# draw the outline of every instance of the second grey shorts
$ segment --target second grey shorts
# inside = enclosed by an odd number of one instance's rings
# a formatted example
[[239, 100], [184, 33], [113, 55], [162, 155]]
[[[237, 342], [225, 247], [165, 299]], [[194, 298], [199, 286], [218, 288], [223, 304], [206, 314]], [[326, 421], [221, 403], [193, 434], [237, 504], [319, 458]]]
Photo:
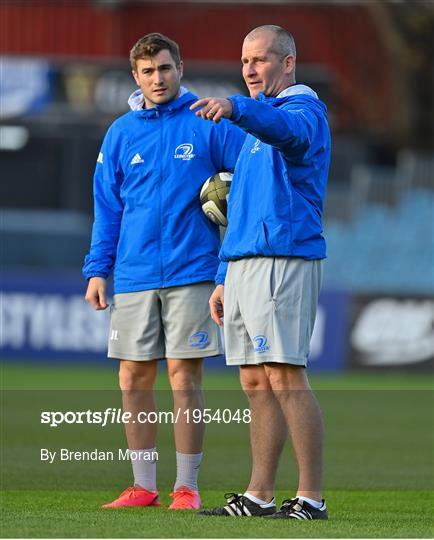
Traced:
[[231, 365], [253, 365], [272, 362], [306, 366], [310, 342], [315, 320], [322, 273], [322, 261], [297, 258], [254, 257], [229, 262], [225, 283], [224, 298], [224, 327], [226, 351], [226, 364]]
[[210, 317], [208, 301], [214, 287], [212, 281], [197, 284], [127, 293], [115, 294], [110, 324], [108, 356], [113, 358], [142, 361], [164, 358], [184, 359], [218, 355], [222, 353], [220, 334], [219, 330]]

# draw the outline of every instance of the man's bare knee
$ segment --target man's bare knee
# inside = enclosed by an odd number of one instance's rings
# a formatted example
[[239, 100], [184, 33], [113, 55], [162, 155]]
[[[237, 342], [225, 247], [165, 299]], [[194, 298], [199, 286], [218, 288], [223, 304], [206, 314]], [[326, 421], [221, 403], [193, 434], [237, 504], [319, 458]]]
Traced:
[[273, 391], [298, 390], [310, 390], [310, 386], [308, 380], [305, 367], [300, 366], [291, 365], [285, 364], [279, 364], [271, 363], [264, 366], [268, 380]]
[[137, 362], [138, 361], [121, 360], [119, 372], [119, 383], [121, 391], [142, 390], [148, 390], [152, 389], [156, 377], [157, 369], [157, 361]]
[[263, 366], [242, 366], [240, 369], [240, 381], [243, 390], [249, 399], [257, 397], [271, 390], [271, 388]]
[[201, 359], [175, 360], [171, 359], [168, 363], [168, 375], [171, 387], [173, 391], [197, 391], [201, 389], [202, 381], [202, 363]]

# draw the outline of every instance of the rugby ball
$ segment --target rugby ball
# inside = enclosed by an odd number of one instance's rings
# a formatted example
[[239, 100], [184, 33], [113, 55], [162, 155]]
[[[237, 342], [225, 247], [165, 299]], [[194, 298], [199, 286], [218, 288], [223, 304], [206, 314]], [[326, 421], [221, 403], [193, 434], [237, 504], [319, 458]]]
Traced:
[[220, 172], [207, 179], [200, 192], [200, 200], [203, 211], [208, 218], [216, 224], [226, 228], [227, 225], [227, 208], [228, 196], [232, 180], [233, 174], [226, 172]]

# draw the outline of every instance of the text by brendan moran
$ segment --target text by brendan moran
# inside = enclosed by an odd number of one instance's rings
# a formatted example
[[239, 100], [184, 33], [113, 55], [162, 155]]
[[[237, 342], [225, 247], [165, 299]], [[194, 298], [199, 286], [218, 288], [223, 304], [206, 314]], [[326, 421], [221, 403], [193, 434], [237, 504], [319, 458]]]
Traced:
[[56, 461], [70, 462], [75, 461], [118, 461], [139, 460], [152, 462], [153, 461], [158, 461], [158, 452], [154, 451], [132, 450], [128, 449], [106, 450], [97, 449], [89, 450], [71, 450], [66, 448], [62, 448], [59, 450], [52, 450], [44, 448], [41, 448], [40, 453], [40, 461], [52, 464]]

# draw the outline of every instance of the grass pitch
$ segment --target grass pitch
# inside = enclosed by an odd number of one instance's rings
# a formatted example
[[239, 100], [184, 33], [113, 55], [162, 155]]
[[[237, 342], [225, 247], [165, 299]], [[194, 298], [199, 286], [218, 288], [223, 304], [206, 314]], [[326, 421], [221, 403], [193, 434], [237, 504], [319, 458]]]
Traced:
[[[158, 465], [158, 477], [162, 508], [101, 509], [100, 505], [115, 498], [131, 481], [130, 463], [61, 463], [50, 465], [40, 462], [38, 451], [41, 447], [122, 447], [124, 443], [122, 425], [105, 430], [88, 427], [66, 426], [48, 429], [38, 422], [40, 411], [47, 407], [59, 410], [98, 408], [118, 398], [115, 363], [106, 368], [86, 366], [75, 367], [4, 364], [2, 368], [3, 393], [2, 398], [2, 537], [43, 538], [129, 538], [361, 538], [429, 538], [433, 536], [433, 403], [432, 382], [428, 377], [371, 375], [316, 376], [311, 379], [325, 413], [327, 433], [325, 463], [325, 494], [331, 518], [326, 522], [269, 521], [256, 518], [218, 518], [197, 516], [195, 512], [166, 510], [175, 471], [172, 426], [159, 426], [158, 448], [162, 455]], [[201, 493], [204, 507], [222, 506], [224, 491], [242, 491], [248, 480], [249, 468], [248, 425], [208, 425], [204, 460], [201, 470]], [[222, 372], [209, 372], [204, 378], [208, 404], [212, 407], [223, 406], [240, 407], [245, 405], [235, 369]], [[279, 467], [277, 502], [294, 495], [297, 474], [291, 449], [288, 444]], [[157, 384], [162, 407], [170, 407], [167, 381], [162, 369]]]
[[[332, 491], [327, 493], [330, 516], [328, 521], [303, 522], [283, 520], [272, 521], [259, 518], [232, 518], [198, 516], [193, 511], [169, 511], [163, 507], [157, 508], [146, 508], [100, 509], [100, 504], [119, 494], [114, 492], [57, 492], [25, 491], [5, 493], [3, 497], [4, 513], [4, 526], [2, 536], [14, 538], [23, 537], [60, 538], [64, 537], [83, 538], [274, 538], [422, 538], [433, 536], [432, 517], [433, 497], [427, 492], [392, 492], [387, 491], [371, 492]], [[203, 501], [206, 506], [222, 505], [222, 493], [202, 492]], [[168, 504], [168, 498], [163, 496], [162, 503]]]

